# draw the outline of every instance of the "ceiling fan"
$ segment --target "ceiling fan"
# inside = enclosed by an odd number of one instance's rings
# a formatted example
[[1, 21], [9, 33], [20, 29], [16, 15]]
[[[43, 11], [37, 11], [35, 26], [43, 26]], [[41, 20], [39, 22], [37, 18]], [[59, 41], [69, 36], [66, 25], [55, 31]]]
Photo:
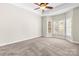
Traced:
[[34, 10], [41, 9], [42, 11], [43, 13], [45, 9], [53, 9], [53, 7], [47, 5], [50, 3], [33, 3], [39, 7], [34, 9]]

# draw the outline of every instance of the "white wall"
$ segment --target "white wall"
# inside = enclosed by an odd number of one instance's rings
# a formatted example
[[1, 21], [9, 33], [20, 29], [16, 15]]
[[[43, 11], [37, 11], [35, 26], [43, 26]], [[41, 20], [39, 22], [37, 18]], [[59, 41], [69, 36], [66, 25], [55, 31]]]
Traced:
[[14, 42], [25, 40], [37, 37], [41, 36], [41, 17], [31, 12], [20, 8], [12, 5], [10, 4], [5, 4], [1, 3], [0, 6], [0, 45], [4, 45], [7, 44]]
[[47, 17], [42, 17], [42, 36], [46, 37], [47, 35]]
[[52, 27], [52, 17], [48, 16], [49, 17], [45, 16], [43, 18], [42, 16], [42, 21], [43, 25], [42, 23], [43, 29], [42, 27], [43, 32], [42, 30], [42, 36], [47, 37], [52, 37], [52, 29], [50, 33], [48, 31], [48, 22], [51, 22], [51, 29]]
[[79, 7], [78, 7], [73, 10], [73, 14], [72, 27], [72, 31], [73, 39], [74, 41], [79, 43]]
[[73, 10], [71, 10], [67, 12], [66, 15], [66, 33], [67, 37], [73, 38], [72, 37], [72, 22], [73, 14]]

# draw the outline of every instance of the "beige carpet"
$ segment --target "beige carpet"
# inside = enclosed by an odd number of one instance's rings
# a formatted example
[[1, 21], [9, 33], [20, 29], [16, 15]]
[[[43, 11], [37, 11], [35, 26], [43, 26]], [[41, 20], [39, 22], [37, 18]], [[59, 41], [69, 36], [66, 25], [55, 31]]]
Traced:
[[20, 42], [8, 45], [0, 47], [0, 55], [3, 56], [74, 56], [77, 55], [75, 56], [79, 55], [78, 51], [79, 53], [79, 45], [76, 45], [69, 42], [63, 39], [49, 38], [45, 38], [41, 37], [39, 38], [33, 39]]

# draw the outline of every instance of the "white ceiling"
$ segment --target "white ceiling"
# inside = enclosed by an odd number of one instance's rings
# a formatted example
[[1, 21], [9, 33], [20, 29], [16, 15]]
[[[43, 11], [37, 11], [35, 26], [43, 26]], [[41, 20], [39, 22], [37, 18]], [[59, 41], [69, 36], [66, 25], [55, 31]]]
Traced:
[[[54, 8], [51, 10], [45, 10], [44, 14], [42, 16], [55, 15], [66, 12], [71, 9], [76, 7], [79, 6], [79, 3], [49, 3], [48, 6], [52, 6]], [[17, 3], [12, 5], [16, 5], [17, 6], [25, 9], [35, 13], [39, 15], [41, 15], [41, 10], [40, 9], [36, 10], [33, 10], [38, 7], [38, 6], [33, 3]]]

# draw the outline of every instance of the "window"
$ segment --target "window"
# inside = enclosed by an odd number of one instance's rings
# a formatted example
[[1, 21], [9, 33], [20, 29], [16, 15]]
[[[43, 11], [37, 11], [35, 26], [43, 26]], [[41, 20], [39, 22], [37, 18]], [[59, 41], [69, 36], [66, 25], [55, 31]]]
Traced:
[[64, 21], [65, 20], [57, 20], [53, 22], [54, 24], [53, 28], [54, 26], [54, 34], [57, 35], [64, 35], [64, 33], [65, 29], [63, 28], [65, 28]]

